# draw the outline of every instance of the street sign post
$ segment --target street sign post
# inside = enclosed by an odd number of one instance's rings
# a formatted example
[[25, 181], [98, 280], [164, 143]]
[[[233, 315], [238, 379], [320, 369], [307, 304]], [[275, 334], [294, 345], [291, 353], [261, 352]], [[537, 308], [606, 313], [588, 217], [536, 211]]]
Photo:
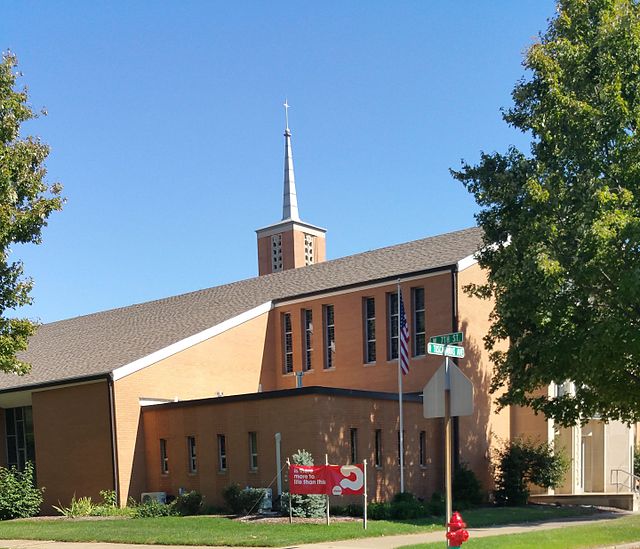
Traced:
[[446, 524], [450, 523], [452, 512], [452, 433], [451, 416], [469, 415], [473, 414], [473, 384], [448, 357], [464, 358], [465, 354], [463, 347], [454, 344], [463, 342], [464, 336], [462, 331], [430, 337], [427, 349], [429, 354], [445, 356], [445, 362], [424, 388], [423, 393], [424, 418], [444, 417], [445, 437], [445, 481], [446, 503]]
[[464, 336], [463, 332], [455, 332], [436, 336], [429, 337], [429, 341], [431, 343], [443, 344], [447, 345], [459, 343], [463, 343]]
[[429, 354], [432, 354], [457, 358], [464, 358], [465, 354], [464, 348], [460, 346], [450, 345], [438, 343], [429, 342], [427, 350]]

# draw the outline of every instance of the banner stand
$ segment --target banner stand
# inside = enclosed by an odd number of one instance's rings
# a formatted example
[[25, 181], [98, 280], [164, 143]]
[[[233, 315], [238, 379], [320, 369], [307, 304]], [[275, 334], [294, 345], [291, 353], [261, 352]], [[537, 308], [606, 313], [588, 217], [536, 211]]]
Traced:
[[[289, 523], [292, 524], [292, 505], [291, 492], [292, 490], [291, 483], [289, 483], [288, 499], [289, 506], [288, 504], [289, 510]], [[290, 462], [289, 458], [287, 458], [288, 478], [290, 478]]]
[[364, 482], [363, 503], [363, 527], [366, 531], [367, 527], [367, 460], [365, 459], [363, 460], [364, 470]]
[[[326, 497], [326, 525], [328, 526], [330, 523], [330, 506], [329, 495], [327, 492]], [[328, 455], [328, 454], [325, 454], [325, 465], [329, 466]]]

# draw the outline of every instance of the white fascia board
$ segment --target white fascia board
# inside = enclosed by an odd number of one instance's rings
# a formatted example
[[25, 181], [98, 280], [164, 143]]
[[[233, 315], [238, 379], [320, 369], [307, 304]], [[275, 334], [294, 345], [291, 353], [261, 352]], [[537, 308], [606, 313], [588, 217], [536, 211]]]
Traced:
[[458, 272], [466, 269], [474, 265], [478, 262], [476, 255], [475, 253], [463, 258], [457, 262], [457, 268]]
[[259, 316], [271, 310], [273, 307], [272, 301], [268, 301], [254, 308], [240, 314], [219, 324], [179, 341], [139, 359], [115, 369], [112, 373], [114, 381], [118, 380], [166, 358], [242, 324]]

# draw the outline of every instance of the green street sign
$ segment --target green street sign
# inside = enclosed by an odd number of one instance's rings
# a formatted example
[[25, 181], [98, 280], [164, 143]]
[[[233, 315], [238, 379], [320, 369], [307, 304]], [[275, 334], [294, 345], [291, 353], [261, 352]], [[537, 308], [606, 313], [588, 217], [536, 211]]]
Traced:
[[427, 350], [429, 354], [442, 355], [455, 358], [464, 358], [465, 354], [464, 348], [459, 346], [446, 345], [444, 344], [429, 342]]
[[429, 342], [434, 343], [450, 345], [450, 344], [461, 343], [463, 342], [464, 336], [463, 332], [454, 332], [456, 333], [442, 334], [444, 335], [433, 336], [429, 338]]

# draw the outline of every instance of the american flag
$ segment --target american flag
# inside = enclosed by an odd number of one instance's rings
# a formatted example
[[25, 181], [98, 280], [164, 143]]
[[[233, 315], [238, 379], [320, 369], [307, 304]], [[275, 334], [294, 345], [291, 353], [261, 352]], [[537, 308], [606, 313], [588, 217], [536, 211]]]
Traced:
[[400, 362], [400, 366], [403, 374], [405, 375], [409, 373], [409, 330], [401, 292], [399, 289], [400, 319], [399, 350]]

